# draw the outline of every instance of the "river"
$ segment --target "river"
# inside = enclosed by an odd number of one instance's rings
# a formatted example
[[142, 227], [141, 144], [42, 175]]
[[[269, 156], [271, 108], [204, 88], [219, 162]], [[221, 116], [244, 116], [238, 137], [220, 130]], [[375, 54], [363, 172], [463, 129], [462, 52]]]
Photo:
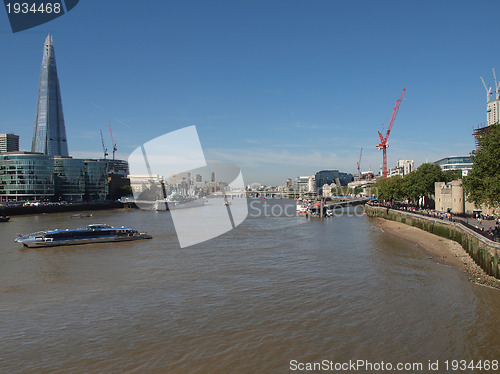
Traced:
[[[422, 363], [422, 370], [403, 370], [394, 372], [443, 372], [455, 360], [500, 360], [500, 291], [472, 284], [460, 270], [437, 263], [414, 245], [380, 231], [369, 218], [353, 211], [322, 220], [294, 216], [291, 200], [253, 200], [248, 219], [232, 231], [208, 241], [181, 250], [168, 212], [136, 210], [114, 210], [93, 212], [92, 218], [71, 218], [71, 213], [16, 216], [8, 223], [0, 223], [0, 373], [297, 373], [309, 363], [330, 362], [338, 364], [360, 359], [372, 364]], [[73, 228], [85, 226], [90, 223], [128, 225], [152, 235], [154, 239], [116, 244], [97, 244], [29, 250], [14, 242], [16, 234], [52, 228]], [[429, 362], [439, 364], [439, 371], [429, 370]], [[280, 208], [263, 211], [264, 204]]]

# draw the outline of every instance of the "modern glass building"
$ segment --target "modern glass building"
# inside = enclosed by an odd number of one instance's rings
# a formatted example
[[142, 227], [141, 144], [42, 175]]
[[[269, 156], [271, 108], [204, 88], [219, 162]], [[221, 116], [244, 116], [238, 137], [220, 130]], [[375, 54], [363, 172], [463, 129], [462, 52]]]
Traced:
[[108, 193], [108, 165], [105, 161], [88, 159], [83, 161], [85, 170], [85, 196], [86, 200], [105, 200]]
[[54, 179], [54, 163], [52, 157], [38, 153], [24, 152], [16, 152], [0, 154], [0, 201], [24, 201], [33, 200], [40, 201], [49, 200], [53, 198], [55, 192]]
[[0, 154], [0, 201], [61, 201], [78, 202], [90, 200], [105, 200], [108, 193], [108, 184], [107, 163], [97, 160], [74, 159], [70, 157], [52, 156], [29, 152], [12, 152]]
[[69, 157], [55, 156], [54, 159], [54, 179], [56, 195], [56, 200], [69, 201], [83, 201], [85, 194], [85, 167], [83, 159], [74, 159]]
[[340, 172], [337, 170], [324, 170], [317, 172], [315, 176], [316, 180], [317, 191], [320, 196], [323, 192], [322, 190], [324, 184], [329, 184], [340, 182], [341, 186], [346, 186], [349, 182], [353, 181], [353, 176], [349, 173]]
[[471, 170], [473, 164], [471, 158], [468, 156], [454, 156], [452, 157], [447, 157], [434, 162], [434, 164], [439, 165], [443, 171], [450, 170], [458, 169], [465, 170]]
[[34, 132], [32, 144], [32, 152], [38, 152], [47, 155], [54, 156], [58, 155], [63, 156], [68, 156], [68, 149], [62, 103], [58, 77], [52, 36], [49, 34], [45, 40], [40, 77], [37, 107]]

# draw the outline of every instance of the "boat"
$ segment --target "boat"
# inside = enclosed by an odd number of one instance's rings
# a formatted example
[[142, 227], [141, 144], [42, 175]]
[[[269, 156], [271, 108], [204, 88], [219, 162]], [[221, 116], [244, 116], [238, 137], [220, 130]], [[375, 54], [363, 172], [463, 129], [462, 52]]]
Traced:
[[297, 200], [296, 212], [305, 214], [307, 211], [309, 204], [305, 201], [301, 200]]
[[42, 231], [25, 235], [24, 236], [19, 234], [15, 241], [22, 244], [26, 247], [33, 248], [83, 244], [129, 241], [143, 239], [151, 239], [152, 237], [146, 233], [139, 232], [130, 227], [114, 227], [103, 224], [91, 224], [84, 228], [59, 230], [58, 229]]
[[0, 222], [6, 222], [10, 221], [10, 216], [0, 216]]
[[205, 198], [201, 198], [189, 196], [182, 195], [178, 193], [174, 192], [165, 199], [160, 200], [156, 200], [153, 209], [158, 211], [161, 210], [170, 210], [187, 208], [198, 207], [205, 205], [207, 201]]
[[76, 213], [78, 214], [74, 214], [70, 217], [75, 218], [81, 218], [92, 217], [92, 214], [86, 213]]

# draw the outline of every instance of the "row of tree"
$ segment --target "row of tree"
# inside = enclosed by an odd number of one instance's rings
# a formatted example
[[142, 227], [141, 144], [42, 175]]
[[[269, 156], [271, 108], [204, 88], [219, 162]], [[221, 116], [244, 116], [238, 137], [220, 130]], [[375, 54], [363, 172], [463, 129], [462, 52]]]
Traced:
[[374, 186], [380, 200], [399, 200], [408, 199], [415, 202], [422, 196], [431, 197], [435, 192], [434, 182], [448, 182], [458, 179], [462, 179], [464, 190], [468, 200], [479, 206], [485, 204], [495, 207], [500, 206], [500, 124], [489, 126], [487, 131], [478, 136], [478, 150], [471, 152], [471, 158], [474, 164], [467, 176], [462, 178], [461, 170], [453, 170], [443, 171], [438, 165], [426, 163], [421, 165], [418, 169], [404, 176], [396, 176], [377, 180]]
[[380, 179], [375, 183], [374, 187], [377, 191], [378, 199], [383, 200], [399, 200], [408, 199], [415, 202], [422, 196], [429, 197], [434, 194], [434, 182], [447, 182], [461, 178], [461, 170], [451, 170], [443, 172], [440, 166], [433, 164], [425, 163], [415, 170], [404, 176], [395, 176], [388, 178]]

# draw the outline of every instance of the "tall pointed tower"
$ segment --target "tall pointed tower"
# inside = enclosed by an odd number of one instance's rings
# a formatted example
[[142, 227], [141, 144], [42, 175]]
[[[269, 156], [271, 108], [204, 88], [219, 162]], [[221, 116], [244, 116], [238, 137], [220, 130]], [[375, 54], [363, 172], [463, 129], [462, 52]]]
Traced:
[[61, 95], [58, 77], [52, 36], [49, 34], [46, 39], [44, 45], [43, 57], [40, 76], [39, 88], [37, 108], [32, 146], [32, 152], [39, 152], [48, 155], [54, 156], [58, 155], [63, 156], [68, 156], [68, 150], [64, 118], [63, 113]]

